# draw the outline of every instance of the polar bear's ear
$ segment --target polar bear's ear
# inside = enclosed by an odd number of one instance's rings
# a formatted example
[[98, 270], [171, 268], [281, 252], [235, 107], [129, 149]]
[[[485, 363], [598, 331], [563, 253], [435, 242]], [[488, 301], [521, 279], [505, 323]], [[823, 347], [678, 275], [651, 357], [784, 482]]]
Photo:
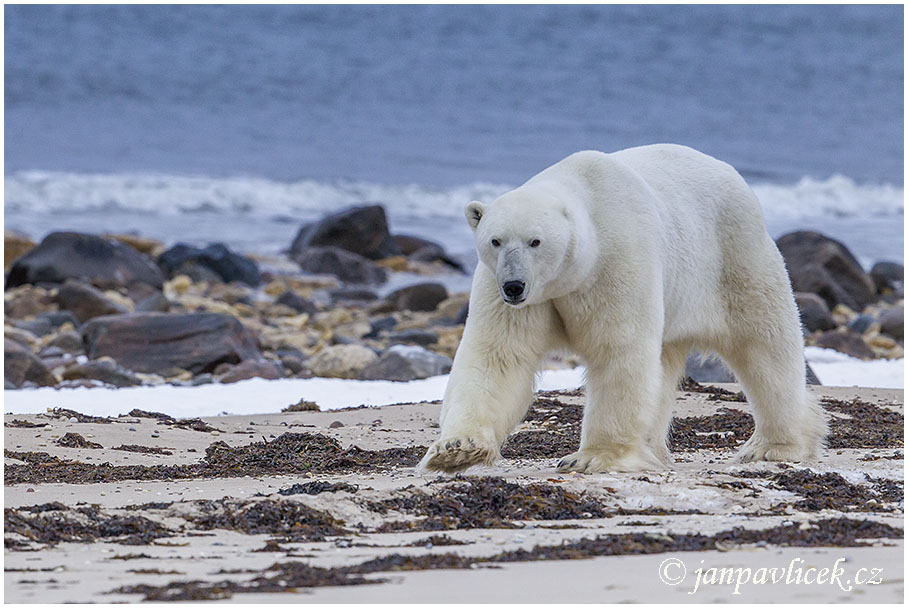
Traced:
[[467, 220], [473, 230], [477, 230], [476, 229], [485, 211], [485, 207], [481, 202], [473, 201], [466, 206], [465, 213]]

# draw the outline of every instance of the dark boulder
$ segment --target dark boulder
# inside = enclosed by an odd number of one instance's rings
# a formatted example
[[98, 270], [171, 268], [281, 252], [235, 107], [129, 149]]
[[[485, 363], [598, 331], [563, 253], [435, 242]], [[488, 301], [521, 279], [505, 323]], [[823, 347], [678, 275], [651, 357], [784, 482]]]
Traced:
[[896, 263], [883, 261], [875, 263], [870, 272], [871, 278], [875, 285], [877, 292], [881, 293], [888, 289], [894, 291], [902, 290], [904, 283], [904, 265]]
[[864, 360], [874, 359], [875, 355], [873, 351], [868, 344], [866, 344], [860, 335], [851, 331], [842, 332], [838, 331], [828, 331], [818, 336], [814, 341], [816, 346], [835, 350], [853, 357]]
[[294, 255], [293, 258], [304, 272], [316, 274], [326, 274], [333, 275], [345, 283], [366, 284], [379, 284], [387, 281], [387, 271], [362, 256], [337, 247], [310, 247]]
[[817, 294], [804, 292], [796, 292], [795, 299], [803, 326], [810, 332], [834, 329], [836, 325], [829, 308], [826, 302]]
[[305, 225], [300, 229], [290, 248], [290, 257], [296, 259], [304, 250], [314, 247], [335, 247], [375, 260], [401, 254], [401, 251], [389, 232], [386, 214], [383, 206], [378, 204], [352, 207], [327, 216], [316, 222]]
[[378, 293], [368, 289], [346, 287], [329, 291], [329, 295], [332, 305], [343, 304], [369, 303], [379, 299]]
[[450, 358], [427, 350], [419, 346], [395, 345], [386, 350], [378, 359], [367, 365], [360, 372], [360, 378], [364, 380], [377, 380], [408, 381], [446, 374], [450, 371], [452, 362]]
[[412, 260], [424, 262], [440, 261], [449, 266], [462, 272], [466, 272], [462, 264], [458, 261], [450, 257], [441, 246], [431, 241], [417, 237], [406, 235], [395, 235], [394, 239], [399, 248], [402, 253]]
[[183, 273], [196, 280], [193, 274], [200, 276], [201, 280], [210, 280], [211, 276], [203, 272], [208, 270], [224, 282], [239, 281], [255, 287], [261, 284], [262, 279], [257, 263], [251, 259], [233, 252], [222, 243], [215, 243], [201, 249], [180, 243], [172, 247], [160, 255], [157, 260], [159, 267], [170, 277]]
[[845, 245], [822, 234], [810, 231], [798, 231], [781, 236], [776, 243], [785, 260], [793, 290], [797, 292], [811, 292], [821, 297], [831, 309], [838, 304], [843, 304], [856, 311], [860, 311], [875, 300], [875, 288], [871, 279]]
[[385, 300], [394, 310], [429, 311], [434, 311], [439, 303], [448, 298], [448, 292], [443, 284], [430, 282], [408, 286], [395, 291], [386, 296]]
[[26, 347], [12, 340], [4, 339], [4, 373], [5, 387], [20, 387], [27, 382], [40, 386], [52, 386], [56, 384], [57, 380], [40, 360]]
[[156, 313], [135, 313], [126, 315], [100, 317], [87, 322], [81, 330], [88, 356], [92, 359], [108, 355], [125, 367], [138, 372], [163, 374], [176, 368], [187, 370], [195, 374], [212, 371], [221, 363], [235, 364], [242, 361], [262, 359], [255, 335], [232, 316], [212, 313], [166, 314]]
[[312, 315], [317, 312], [316, 306], [310, 301], [291, 290], [287, 290], [276, 298], [275, 303], [289, 307], [299, 313], [306, 313]]
[[69, 311], [82, 323], [92, 318], [102, 316], [124, 314], [128, 312], [123, 306], [107, 298], [103, 293], [87, 284], [72, 280], [66, 280], [64, 284], [59, 288], [53, 300], [61, 309]]
[[48, 283], [63, 283], [67, 278], [85, 281], [102, 288], [128, 286], [134, 283], [144, 283], [161, 288], [164, 280], [163, 275], [150, 259], [123, 243], [109, 240], [93, 235], [71, 232], [55, 232], [50, 234], [36, 247], [15, 261], [10, 270], [6, 283], [6, 289], [25, 284]]

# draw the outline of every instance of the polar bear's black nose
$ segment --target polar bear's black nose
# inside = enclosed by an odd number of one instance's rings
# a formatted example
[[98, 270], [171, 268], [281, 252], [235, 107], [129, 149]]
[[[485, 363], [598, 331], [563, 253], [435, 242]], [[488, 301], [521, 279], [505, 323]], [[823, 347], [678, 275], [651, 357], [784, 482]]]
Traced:
[[525, 286], [524, 282], [518, 281], [508, 281], [503, 284], [503, 291], [507, 299], [513, 301], [520, 299], [524, 291]]

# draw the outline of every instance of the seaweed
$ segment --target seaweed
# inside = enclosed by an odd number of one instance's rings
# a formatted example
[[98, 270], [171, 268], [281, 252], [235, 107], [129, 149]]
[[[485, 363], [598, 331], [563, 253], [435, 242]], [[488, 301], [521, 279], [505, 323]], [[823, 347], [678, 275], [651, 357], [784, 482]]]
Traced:
[[342, 482], [336, 482], [314, 481], [312, 482], [295, 484], [290, 487], [278, 490], [278, 494], [285, 496], [299, 494], [316, 495], [325, 492], [343, 492], [356, 493], [359, 489], [358, 485]]
[[72, 448], [104, 449], [101, 444], [89, 441], [79, 434], [73, 432], [69, 432], [55, 442], [58, 446]]

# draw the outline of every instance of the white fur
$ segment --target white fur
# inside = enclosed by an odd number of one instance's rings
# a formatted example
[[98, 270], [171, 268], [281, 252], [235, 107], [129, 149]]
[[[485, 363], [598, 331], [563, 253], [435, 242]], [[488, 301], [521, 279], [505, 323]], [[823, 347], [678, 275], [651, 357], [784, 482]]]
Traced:
[[[733, 167], [684, 146], [652, 145], [611, 153], [579, 152], [550, 167], [487, 206], [473, 202], [465, 212], [475, 231], [480, 262], [475, 271], [464, 337], [456, 355], [441, 412], [441, 438], [430, 447], [421, 464], [430, 469], [452, 471], [498, 459], [500, 446], [531, 404], [534, 374], [544, 353], [568, 347], [584, 357], [589, 371], [580, 450], [561, 459], [560, 471], [628, 471], [666, 467], [669, 461], [666, 439], [676, 387], [690, 349], [717, 352], [736, 373], [753, 408], [756, 431], [740, 452], [739, 459], [800, 461], [814, 457], [828, 429], [821, 409], [807, 392], [800, 321], [781, 256], [766, 231], [758, 200]], [[511, 280], [525, 283], [524, 302], [506, 305], [502, 285]]]

